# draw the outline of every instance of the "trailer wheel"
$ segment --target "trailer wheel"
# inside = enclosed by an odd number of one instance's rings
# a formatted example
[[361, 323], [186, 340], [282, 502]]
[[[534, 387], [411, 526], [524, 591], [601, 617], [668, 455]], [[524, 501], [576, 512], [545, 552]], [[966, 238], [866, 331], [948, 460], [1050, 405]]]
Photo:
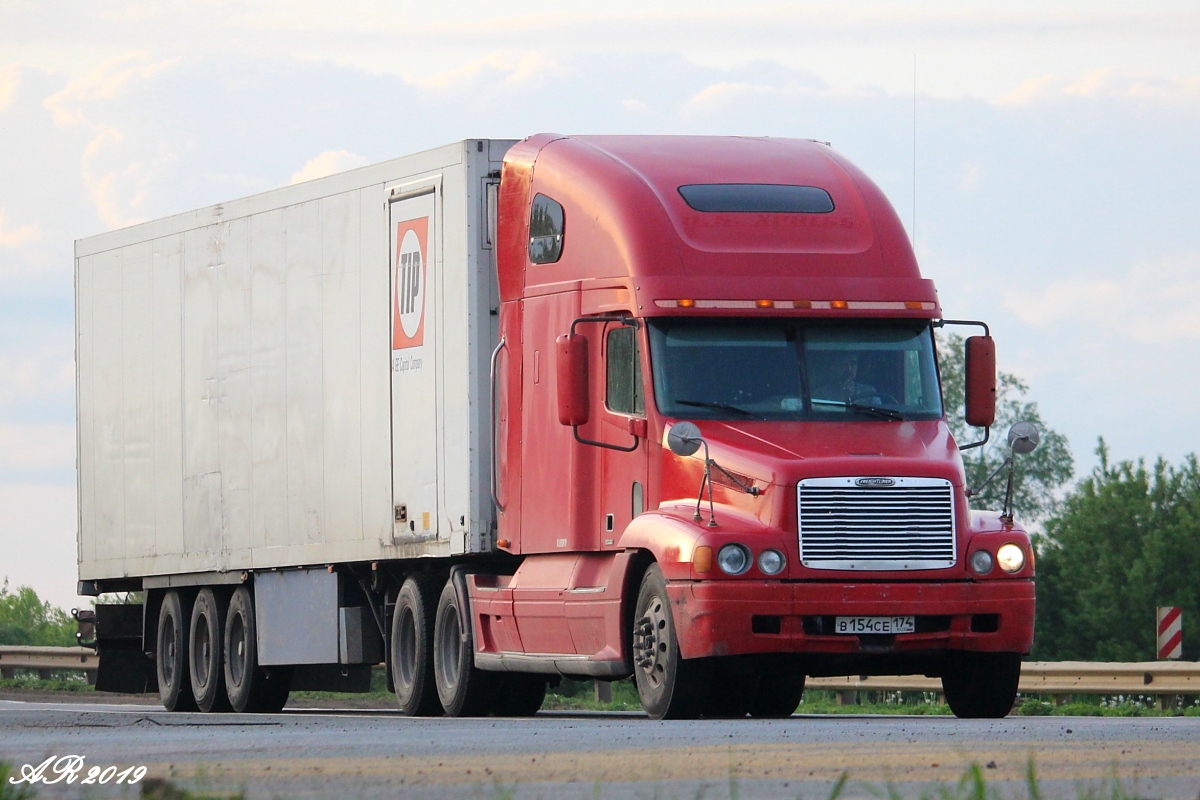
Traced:
[[291, 671], [285, 667], [262, 668], [258, 662], [255, 616], [252, 596], [248, 587], [240, 586], [233, 594], [229, 603], [223, 640], [225, 655], [224, 676], [228, 698], [233, 710], [240, 712], [274, 712], [283, 709], [289, 696]]
[[474, 652], [473, 633], [469, 623], [465, 628], [461, 620], [470, 618], [460, 606], [460, 600], [452, 579], [444, 585], [436, 610], [433, 653], [435, 682], [439, 698], [446, 715], [451, 717], [487, 715], [492, 708], [501, 673], [486, 672], [475, 667], [473, 659]]
[[189, 626], [192, 609], [190, 599], [184, 596], [177, 590], [169, 590], [164, 597], [159, 611], [158, 630], [156, 645], [156, 669], [161, 703], [169, 711], [193, 711], [197, 708], [189, 675]]
[[955, 715], [960, 718], [1004, 718], [1013, 708], [1018, 690], [1021, 667], [1020, 655], [1013, 653], [979, 653], [963, 652], [950, 659], [942, 679], [943, 690], [948, 704]]
[[189, 677], [197, 706], [204, 712], [219, 712], [232, 710], [225, 689], [223, 656], [223, 644], [226, 609], [225, 604], [218, 600], [213, 588], [202, 588], [194, 601], [191, 615], [189, 637]]
[[805, 681], [805, 675], [781, 674], [766, 673], [760, 677], [756, 693], [749, 707], [749, 715], [756, 718], [787, 718], [794, 714], [803, 696]]
[[408, 716], [432, 716], [442, 714], [442, 709], [434, 677], [434, 623], [438, 599], [438, 581], [434, 576], [417, 572], [406, 579], [396, 598], [391, 634], [391, 668], [395, 694], [400, 709]]
[[704, 711], [711, 680], [711, 663], [706, 659], [682, 659], [680, 652], [665, 582], [658, 564], [652, 564], [644, 574], [635, 605], [632, 636], [632, 653], [635, 666], [634, 674], [641, 704], [652, 719], [694, 719]]
[[509, 717], [527, 717], [535, 715], [543, 705], [547, 689], [547, 679], [545, 675], [522, 673], [508, 673], [504, 675], [503, 682], [495, 704], [494, 712], [496, 716]]

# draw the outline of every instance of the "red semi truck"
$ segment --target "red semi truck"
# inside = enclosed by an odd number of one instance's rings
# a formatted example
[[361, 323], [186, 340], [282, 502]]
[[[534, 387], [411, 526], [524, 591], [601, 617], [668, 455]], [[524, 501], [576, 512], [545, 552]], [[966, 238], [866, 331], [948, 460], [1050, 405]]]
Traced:
[[[538, 135], [521, 141], [475, 140], [77, 242], [80, 447], [80, 592], [145, 591], [143, 605], [98, 605], [99, 689], [159, 692], [168, 709], [279, 709], [291, 688], [364, 689], [372, 666], [383, 662], [401, 708], [410, 715], [532, 714], [559, 678], [635, 679], [642, 705], [653, 718], [791, 715], [809, 676], [908, 674], [940, 675], [949, 705], [961, 717], [1003, 717], [1012, 707], [1034, 620], [1033, 549], [1010, 513], [971, 511], [961, 452], [945, 421], [934, 331], [948, 322], [891, 205], [865, 174], [824, 143], [789, 139]], [[967, 423], [987, 429], [995, 417], [995, 349], [985, 332], [967, 339]], [[1016, 453], [1034, 439], [1016, 435]]]

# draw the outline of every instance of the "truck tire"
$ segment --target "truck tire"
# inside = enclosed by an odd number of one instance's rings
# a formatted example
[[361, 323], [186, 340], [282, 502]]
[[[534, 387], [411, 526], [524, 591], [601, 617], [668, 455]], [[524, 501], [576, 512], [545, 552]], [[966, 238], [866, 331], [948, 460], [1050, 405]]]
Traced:
[[264, 668], [258, 664], [256, 626], [252, 594], [247, 586], [240, 586], [233, 594], [229, 603], [223, 640], [225, 656], [224, 675], [228, 699], [234, 711], [270, 713], [281, 710], [286, 703], [290, 692], [291, 670], [285, 667]]
[[441, 593], [436, 609], [433, 654], [435, 682], [438, 696], [446, 716], [486, 716], [491, 710], [502, 674], [480, 670], [474, 666], [473, 630], [469, 624], [464, 627], [461, 620], [470, 618], [466, 608], [460, 608], [461, 601], [452, 579], [447, 581]]
[[964, 652], [951, 657], [942, 680], [943, 691], [947, 702], [956, 717], [980, 719], [987, 718], [996, 719], [1006, 717], [1013, 707], [1018, 690], [1021, 668], [1020, 655], [1013, 653], [980, 653]]
[[159, 612], [155, 659], [160, 697], [163, 707], [169, 711], [193, 711], [197, 709], [189, 674], [189, 631], [192, 608], [191, 598], [172, 588], [164, 596]]
[[219, 599], [212, 588], [204, 587], [198, 594], [192, 608], [189, 632], [189, 676], [196, 704], [204, 712], [222, 712], [232, 710], [225, 688], [223, 656], [226, 604]]
[[634, 674], [641, 704], [652, 719], [694, 719], [704, 712], [711, 679], [711, 662], [706, 659], [682, 659], [680, 652], [665, 581], [657, 564], [652, 564], [643, 576], [635, 606], [632, 636], [632, 652], [635, 666]]
[[395, 693], [400, 710], [408, 716], [435, 716], [443, 713], [434, 676], [434, 626], [440, 582], [434, 576], [417, 572], [406, 579], [397, 596], [392, 622], [390, 662]]
[[712, 667], [712, 675], [703, 716], [710, 718], [742, 718], [747, 716], [756, 697], [759, 684], [759, 677], [757, 673], [747, 673], [733, 669], [722, 659], [717, 659]]
[[767, 673], [760, 677], [756, 693], [749, 707], [749, 716], [757, 718], [787, 718], [794, 714], [803, 696], [805, 675]]
[[527, 717], [535, 715], [543, 705], [547, 689], [547, 679], [545, 675], [522, 673], [508, 673], [503, 676], [503, 681], [495, 703], [494, 712], [496, 716], [507, 717]]

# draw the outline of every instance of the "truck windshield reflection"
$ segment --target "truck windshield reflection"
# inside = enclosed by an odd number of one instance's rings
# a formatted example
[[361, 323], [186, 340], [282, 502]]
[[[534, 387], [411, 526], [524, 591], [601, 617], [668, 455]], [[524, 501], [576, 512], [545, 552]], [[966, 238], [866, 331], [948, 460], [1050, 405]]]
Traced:
[[942, 417], [942, 403], [937, 377], [931, 327], [922, 322], [832, 324], [790, 319], [703, 319], [671, 318], [648, 321], [656, 403], [660, 411], [667, 416], [704, 419], [773, 420], [928, 420]]

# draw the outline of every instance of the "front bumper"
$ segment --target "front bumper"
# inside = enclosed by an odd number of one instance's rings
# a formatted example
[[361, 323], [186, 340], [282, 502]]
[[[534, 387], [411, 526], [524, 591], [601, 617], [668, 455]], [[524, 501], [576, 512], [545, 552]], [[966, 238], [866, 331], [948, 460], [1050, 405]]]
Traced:
[[[667, 584], [682, 655], [686, 658], [756, 654], [831, 654], [910, 653], [951, 650], [1029, 653], [1033, 640], [1035, 599], [1033, 581], [1016, 579], [974, 582], [914, 583], [828, 583], [736, 580], [674, 581]], [[891, 636], [833, 634], [829, 618], [836, 616], [893, 616], [916, 615], [918, 632]]]

